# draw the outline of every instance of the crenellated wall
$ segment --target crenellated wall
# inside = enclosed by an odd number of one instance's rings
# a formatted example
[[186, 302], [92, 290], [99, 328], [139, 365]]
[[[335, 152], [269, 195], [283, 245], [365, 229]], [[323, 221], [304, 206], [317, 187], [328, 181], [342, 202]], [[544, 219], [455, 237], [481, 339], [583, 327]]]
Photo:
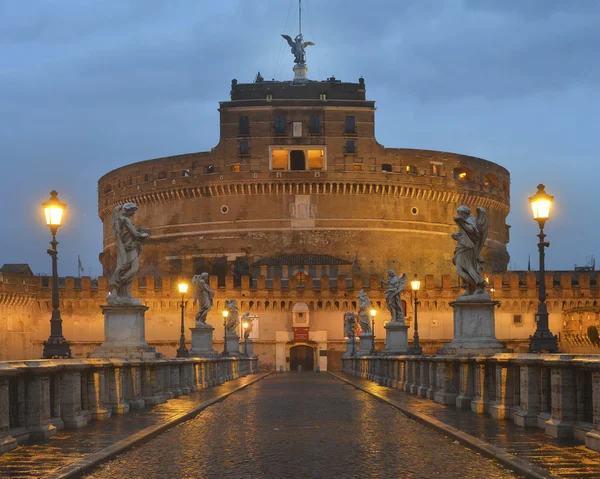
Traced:
[[[385, 307], [385, 286], [378, 275], [365, 276], [341, 274], [337, 277], [322, 276], [314, 277], [290, 271], [291, 277], [242, 276], [238, 284], [231, 275], [220, 288], [217, 276], [210, 276], [211, 287], [216, 293], [214, 307], [207, 320], [214, 328], [215, 349], [222, 347], [223, 330], [221, 312], [225, 298], [236, 297], [241, 314], [247, 311], [258, 316], [254, 350], [266, 368], [278, 368], [276, 353], [279, 332], [287, 334], [292, 331], [292, 311], [297, 303], [306, 303], [311, 316], [310, 331], [320, 332], [331, 368], [338, 368], [344, 350], [343, 312], [357, 310], [357, 295], [362, 287], [367, 291], [377, 311], [375, 330], [381, 348], [384, 336], [384, 323], [390, 319]], [[0, 359], [23, 359], [41, 356], [42, 342], [48, 338], [51, 307], [51, 293], [44, 278], [4, 275], [0, 284], [0, 334], [3, 346], [0, 350]], [[562, 352], [597, 352], [596, 347], [577, 338], [586, 333], [588, 324], [598, 324], [600, 308], [600, 292], [595, 273], [565, 273], [561, 274], [547, 273], [546, 278], [551, 331], [560, 336]], [[107, 293], [107, 278], [101, 277], [94, 284], [89, 277], [78, 278], [68, 277], [61, 280], [60, 299], [64, 335], [71, 342], [74, 355], [82, 358], [103, 340], [103, 318], [100, 310]], [[535, 331], [535, 313], [537, 309], [536, 275], [532, 271], [490, 275], [493, 298], [502, 303], [496, 311], [496, 336], [518, 351], [526, 351], [529, 336]], [[151, 276], [136, 278], [132, 293], [150, 307], [146, 317], [146, 339], [167, 357], [175, 355], [180, 332], [181, 297], [177, 290], [179, 280], [192, 281], [190, 276], [156, 278]], [[426, 352], [434, 353], [453, 337], [453, 311], [450, 304], [460, 292], [456, 276], [425, 275], [419, 293], [419, 333]], [[412, 294], [408, 289], [401, 294], [405, 304], [408, 324], [412, 325], [414, 310]], [[188, 293], [185, 314], [186, 329], [194, 326], [195, 309], [192, 305], [192, 296]]]

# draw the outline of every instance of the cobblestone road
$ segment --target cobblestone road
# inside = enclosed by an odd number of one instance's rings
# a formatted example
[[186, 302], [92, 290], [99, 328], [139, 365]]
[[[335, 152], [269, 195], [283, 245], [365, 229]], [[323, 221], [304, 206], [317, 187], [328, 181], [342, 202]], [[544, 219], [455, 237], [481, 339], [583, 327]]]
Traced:
[[105, 464], [86, 477], [107, 479], [224, 478], [387, 478], [483, 478], [490, 479], [519, 477], [494, 462], [407, 418], [389, 405], [382, 403], [326, 374], [306, 373], [289, 373], [272, 375], [204, 411], [196, 418], [180, 425]]

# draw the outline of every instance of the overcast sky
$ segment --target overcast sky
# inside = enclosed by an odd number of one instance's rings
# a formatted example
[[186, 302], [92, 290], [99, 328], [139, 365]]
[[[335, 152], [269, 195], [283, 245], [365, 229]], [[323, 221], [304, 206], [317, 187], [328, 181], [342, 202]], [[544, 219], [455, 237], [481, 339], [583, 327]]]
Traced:
[[[266, 79], [292, 79], [292, 56], [280, 33], [297, 34], [297, 0], [45, 0], [0, 0], [0, 134], [1, 188], [4, 206], [0, 239], [0, 263], [29, 263], [36, 274], [51, 271], [46, 251], [49, 232], [43, 221], [40, 204], [54, 188], [69, 206], [66, 224], [59, 231], [59, 274], [76, 274], [79, 253], [87, 273], [100, 274], [98, 255], [102, 247], [101, 223], [97, 215], [97, 179], [112, 169], [140, 160], [210, 149], [219, 142], [218, 101], [228, 100], [231, 78], [250, 83], [259, 70]], [[308, 48], [309, 77], [320, 81], [332, 75], [346, 82], [365, 76], [368, 98], [376, 101], [376, 136], [384, 146], [441, 150], [482, 157], [501, 164], [511, 172], [511, 268], [526, 269], [528, 253], [537, 269], [537, 226], [530, 216], [528, 199], [541, 181], [555, 198], [555, 211], [546, 228], [551, 247], [546, 254], [548, 269], [568, 269], [586, 263], [588, 255], [600, 256], [598, 197], [599, 190], [600, 0], [304, 0], [303, 5], [303, 34], [318, 45]]]

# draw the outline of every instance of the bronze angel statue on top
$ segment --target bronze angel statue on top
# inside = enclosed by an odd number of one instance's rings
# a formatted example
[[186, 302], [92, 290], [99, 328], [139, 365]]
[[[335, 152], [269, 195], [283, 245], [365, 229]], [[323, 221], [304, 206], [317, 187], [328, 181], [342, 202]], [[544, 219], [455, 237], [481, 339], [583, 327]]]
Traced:
[[285, 39], [286, 39], [291, 48], [291, 52], [295, 57], [295, 63], [298, 65], [304, 65], [306, 60], [305, 53], [305, 47], [315, 45], [313, 42], [304, 42], [302, 34], [297, 35], [294, 40], [288, 35], [280, 35]]
[[484, 262], [481, 255], [481, 251], [488, 235], [488, 217], [484, 207], [476, 207], [477, 219], [472, 215], [469, 207], [465, 206], [460, 206], [457, 210], [458, 215], [454, 218], [459, 230], [451, 235], [453, 239], [457, 242], [452, 262], [456, 267], [456, 271], [461, 279], [461, 286], [467, 291], [460, 297], [465, 297], [475, 295], [487, 295], [486, 289], [486, 282], [482, 275]]

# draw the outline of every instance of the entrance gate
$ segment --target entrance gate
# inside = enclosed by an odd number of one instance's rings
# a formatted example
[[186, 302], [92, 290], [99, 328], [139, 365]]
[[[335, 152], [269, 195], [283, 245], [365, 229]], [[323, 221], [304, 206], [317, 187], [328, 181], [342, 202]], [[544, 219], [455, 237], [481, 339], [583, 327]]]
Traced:
[[303, 345], [299, 345], [290, 348], [290, 371], [297, 371], [298, 365], [302, 365], [302, 371], [314, 371], [314, 349], [311, 347]]

